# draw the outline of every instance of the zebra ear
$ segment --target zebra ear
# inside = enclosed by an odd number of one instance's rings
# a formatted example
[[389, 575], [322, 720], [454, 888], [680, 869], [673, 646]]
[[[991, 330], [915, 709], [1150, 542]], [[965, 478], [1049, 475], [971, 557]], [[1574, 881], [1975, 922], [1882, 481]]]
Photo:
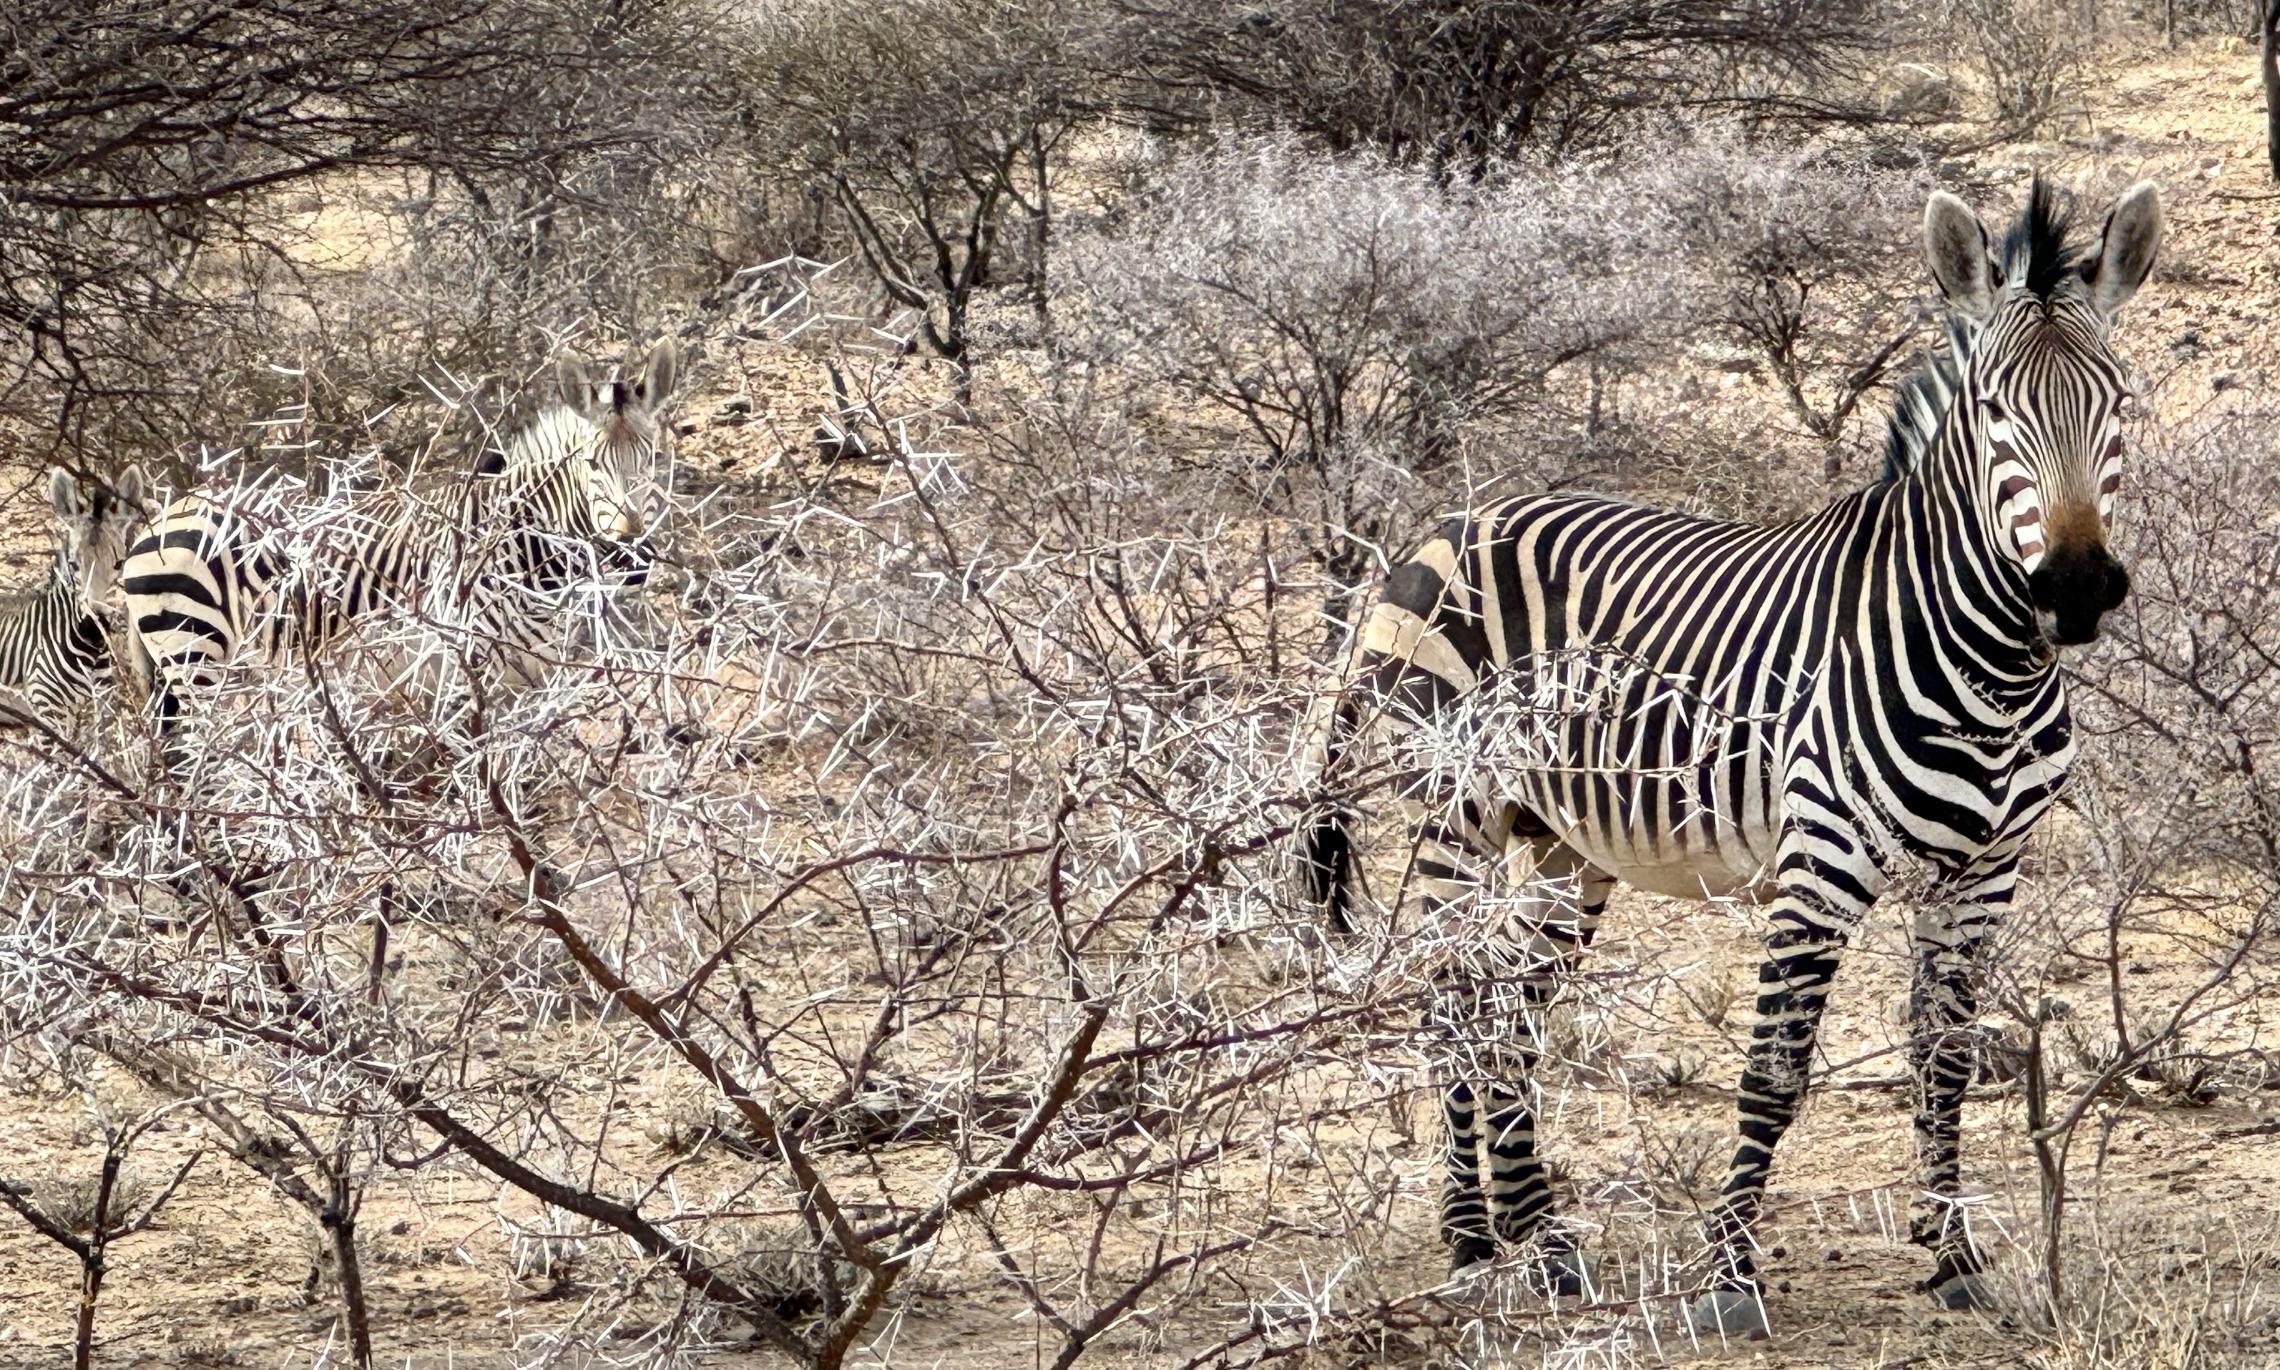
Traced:
[[669, 395], [675, 383], [678, 363], [677, 346], [670, 336], [660, 340], [649, 354], [643, 369], [642, 396], [644, 403], [653, 408]]
[[592, 389], [588, 372], [582, 360], [567, 353], [557, 358], [555, 372], [557, 389], [561, 403], [583, 413], [592, 406]]
[[139, 514], [144, 510], [148, 487], [147, 479], [140, 465], [129, 465], [119, 477], [116, 486], [116, 491], [120, 505], [130, 512]]
[[1985, 230], [1977, 215], [1959, 198], [1942, 190], [1932, 194], [1925, 209], [1924, 238], [1930, 270], [1953, 312], [1974, 322], [1984, 320], [1993, 308], [1994, 264]]
[[2150, 275], [2165, 224], [2158, 188], [2152, 181], [2140, 181], [2123, 194], [2106, 220], [2097, 250], [2084, 263], [2081, 270], [2094, 306], [2101, 315], [2111, 318]]
[[71, 522], [84, 516], [84, 507], [75, 478], [65, 469], [59, 467], [52, 469], [49, 484], [51, 503], [58, 518]]

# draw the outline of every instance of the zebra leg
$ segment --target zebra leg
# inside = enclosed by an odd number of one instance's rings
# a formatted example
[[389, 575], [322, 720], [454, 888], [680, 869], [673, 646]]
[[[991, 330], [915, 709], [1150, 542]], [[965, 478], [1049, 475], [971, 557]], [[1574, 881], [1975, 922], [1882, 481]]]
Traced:
[[[1434, 1032], [1442, 1039], [1438, 1076], [1446, 1129], [1440, 1235], [1452, 1254], [1452, 1269], [1460, 1270], [1493, 1260], [1495, 1252], [1481, 1172], [1483, 1094], [1488, 1073], [1482, 1059], [1495, 1053], [1494, 1018], [1483, 1012], [1483, 969], [1460, 943], [1436, 980], [1432, 1014]], [[1511, 819], [1505, 815], [1487, 816], [1483, 799], [1469, 794], [1438, 805], [1421, 805], [1413, 818], [1416, 847], [1414, 867], [1422, 891], [1421, 910], [1428, 935], [1445, 934], [1460, 927], [1468, 901], [1476, 900], [1482, 883], [1473, 866], [1480, 853], [1499, 849]]]
[[1436, 1031], [1446, 1039], [1446, 1055], [1438, 1079], [1445, 1129], [1440, 1234], [1450, 1251], [1452, 1271], [1492, 1262], [1495, 1252], [1488, 1221], [1479, 1160], [1480, 1099], [1472, 1079], [1461, 1066], [1468, 1055], [1462, 1042], [1479, 1019], [1477, 986], [1468, 978], [1452, 971], [1435, 987], [1433, 1012]]
[[1538, 1274], [1549, 1292], [1559, 1295], [1584, 1294], [1588, 1280], [1571, 1236], [1554, 1226], [1556, 1200], [1536, 1145], [1533, 1074], [1545, 1015], [1557, 993], [1559, 976], [1572, 970], [1594, 933], [1614, 881], [1549, 836], [1518, 839], [1513, 844], [1507, 873], [1521, 893], [1505, 934], [1520, 954], [1509, 978], [1496, 980], [1500, 1050], [1483, 1092], [1488, 1205], [1495, 1237], [1508, 1244], [1538, 1243]]
[[1764, 1335], [1767, 1326], [1756, 1268], [1753, 1230], [1776, 1148], [1800, 1109], [1826, 999], [1848, 934], [1883, 885], [1882, 875], [1856, 847], [1827, 850], [1841, 840], [1829, 829], [1815, 832], [1815, 855], [1785, 842], [1757, 1002], [1757, 1018], [1739, 1092], [1737, 1147], [1719, 1206], [1708, 1223], [1713, 1268], [1711, 1289], [1697, 1302], [1693, 1316], [1697, 1329], [1725, 1334]]
[[1912, 935], [1917, 957], [1910, 1007], [1910, 1057], [1918, 1094], [1914, 1128], [1924, 1190], [1911, 1225], [1911, 1240], [1933, 1252], [1934, 1271], [1923, 1287], [1942, 1307], [1984, 1307], [1989, 1299], [1981, 1275], [1984, 1265], [1959, 1203], [1961, 1106], [1976, 1063], [1971, 1029], [1976, 1013], [1977, 950], [2008, 905], [2016, 879], [2015, 852], [2008, 852], [1944, 886], [1916, 917]]

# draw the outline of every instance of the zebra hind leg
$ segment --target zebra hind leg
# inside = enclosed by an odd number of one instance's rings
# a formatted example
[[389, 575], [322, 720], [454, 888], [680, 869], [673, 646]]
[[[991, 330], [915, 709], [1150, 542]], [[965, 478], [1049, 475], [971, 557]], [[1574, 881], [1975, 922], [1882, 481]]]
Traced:
[[1557, 995], [1560, 976], [1572, 970], [1593, 936], [1613, 882], [1571, 850], [1543, 835], [1514, 839], [1507, 862], [1508, 875], [1519, 894], [1505, 935], [1517, 956], [1507, 957], [1509, 974], [1492, 981], [1495, 995], [1510, 1000], [1491, 1014], [1498, 1049], [1489, 1072], [1483, 1140], [1492, 1226], [1500, 1242], [1534, 1249], [1533, 1278], [1549, 1293], [1561, 1296], [1587, 1295], [1591, 1279], [1572, 1236], [1556, 1223], [1557, 1201], [1537, 1143], [1534, 1075], [1548, 1011]]
[[1451, 1270], [1460, 1272], [1492, 1262], [1495, 1256], [1480, 1168], [1481, 1100], [1477, 1079], [1465, 1070], [1464, 1038], [1478, 1018], [1476, 986], [1458, 976], [1449, 976], [1435, 990], [1433, 1012], [1436, 1032], [1444, 1038], [1446, 1054], [1438, 1083], [1445, 1125], [1440, 1227], [1441, 1238], [1451, 1251]]
[[[1446, 1131], [1440, 1233], [1451, 1252], [1452, 1270], [1461, 1271], [1492, 1262], [1496, 1253], [1481, 1166], [1484, 1089], [1488, 1076], [1479, 1066], [1478, 1044], [1492, 1023], [1484, 1017], [1478, 967], [1459, 949], [1440, 970], [1432, 997], [1431, 1028], [1438, 1040], [1436, 1082], [1440, 1090]], [[1416, 840], [1415, 872], [1421, 888], [1422, 929], [1427, 936], [1448, 936], [1458, 931], [1482, 884], [1472, 867], [1476, 855], [1500, 845], [1482, 830], [1483, 808], [1474, 797], [1459, 797], [1428, 806], [1412, 802], [1412, 828]]]

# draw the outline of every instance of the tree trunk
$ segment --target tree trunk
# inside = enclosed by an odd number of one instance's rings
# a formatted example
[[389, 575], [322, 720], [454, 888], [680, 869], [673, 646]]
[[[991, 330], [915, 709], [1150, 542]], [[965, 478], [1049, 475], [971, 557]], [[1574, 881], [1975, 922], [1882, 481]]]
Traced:
[[1050, 312], [1048, 258], [1051, 249], [1052, 209], [1050, 195], [1048, 151], [1042, 124], [1030, 131], [1029, 157], [1034, 185], [1035, 200], [1030, 220], [1032, 257], [1034, 274], [1032, 303], [1040, 331], [1050, 331]]
[[115, 1137], [104, 1156], [86, 1246], [79, 1251], [82, 1267], [81, 1297], [76, 1317], [73, 1370], [91, 1370], [95, 1317], [100, 1293], [107, 1272], [106, 1247], [113, 1233], [112, 1209], [126, 1144]]
[[344, 1180], [336, 1175], [333, 1191], [333, 1205], [322, 1217], [334, 1251], [343, 1317], [351, 1347], [352, 1363], [359, 1370], [372, 1370], [374, 1359], [370, 1323], [355, 1236], [354, 1219], [347, 1206], [349, 1198]]
[[105, 1274], [105, 1260], [101, 1247], [95, 1247], [82, 1261], [81, 1297], [76, 1318], [73, 1363], [74, 1370], [91, 1370], [94, 1329], [97, 1305]]
[[2266, 105], [2268, 157], [2275, 180], [2280, 180], [2280, 0], [2259, 0], [2260, 65]]

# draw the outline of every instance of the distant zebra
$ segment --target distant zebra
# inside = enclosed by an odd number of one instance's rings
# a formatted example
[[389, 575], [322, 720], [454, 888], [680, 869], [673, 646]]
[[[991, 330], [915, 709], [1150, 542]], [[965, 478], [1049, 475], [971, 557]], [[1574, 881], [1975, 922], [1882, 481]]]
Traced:
[[314, 652], [371, 616], [391, 612], [427, 613], [471, 627], [517, 664], [535, 650], [579, 587], [639, 584], [646, 576], [663, 437], [655, 410], [673, 388], [678, 354], [670, 339], [658, 343], [638, 370], [624, 367], [596, 383], [578, 361], [565, 358], [556, 369], [561, 402], [547, 407], [437, 502], [397, 489], [359, 498], [343, 518], [284, 534], [295, 513], [257, 491], [188, 495], [172, 503], [130, 551], [123, 574], [134, 660], [163, 728], [179, 717], [184, 691], [208, 685], [224, 665], [245, 656], [272, 657], [282, 648]]
[[[1751, 1233], [1776, 1145], [1797, 1112], [1840, 949], [1903, 856], [1929, 865], [1937, 887], [1916, 921], [1911, 1057], [1920, 1092], [1914, 1130], [1925, 1189], [1912, 1233], [1936, 1261], [1926, 1288], [1948, 1307], [1978, 1302], [1982, 1261], [1958, 1208], [1960, 1103], [1970, 1074], [1976, 951], [2011, 899], [2022, 843], [2062, 786], [2075, 746], [2056, 648], [2091, 641], [2129, 584], [2105, 542], [2120, 470], [2126, 377], [2106, 338], [2114, 316], [2150, 272], [2163, 226], [2158, 193], [2149, 182], [2127, 191], [2087, 249], [2070, 242], [2065, 211], [2038, 178], [2024, 213], [1998, 247], [1960, 199], [1935, 193], [1925, 210], [1925, 247], [1948, 306], [1950, 351], [1901, 388], [1881, 480], [1794, 524], [1755, 527], [1569, 494], [1512, 498], [1447, 522], [1398, 568], [1362, 631], [1351, 679], [1319, 741], [1325, 809], [1306, 834], [1306, 869], [1334, 921], [1346, 920], [1356, 857], [1336, 787], [1353, 738], [1374, 724], [1407, 749], [1416, 871], [1428, 913], [1445, 913], [1505, 861], [1531, 875], [1488, 966], [1453, 967], [1439, 990], [1435, 1016], [1469, 1062], [1443, 1081], [1448, 1141], [1442, 1231], [1461, 1267], [1493, 1256], [1496, 1241], [1534, 1243], [1541, 1276], [1563, 1293], [1582, 1282], [1537, 1150], [1528, 1072], [1551, 980], [1586, 947], [1615, 881], [1679, 897], [1738, 895], [1763, 905], [1769, 932], [1739, 1110], [1739, 1143], [1710, 1232], [1713, 1275], [1694, 1313], [1701, 1327], [1753, 1331], [1764, 1319]], [[1535, 718], [1526, 765], [1450, 767], [1447, 756], [1493, 752]]]
[[114, 681], [112, 651], [102, 621], [102, 603], [109, 595], [130, 535], [143, 519], [144, 477], [139, 468], [128, 468], [114, 488], [99, 487], [84, 496], [72, 474], [59, 468], [51, 473], [49, 488], [58, 536], [57, 552], [44, 583], [0, 602], [0, 688], [18, 693], [33, 715], [50, 728], [60, 728], [108, 693]]

